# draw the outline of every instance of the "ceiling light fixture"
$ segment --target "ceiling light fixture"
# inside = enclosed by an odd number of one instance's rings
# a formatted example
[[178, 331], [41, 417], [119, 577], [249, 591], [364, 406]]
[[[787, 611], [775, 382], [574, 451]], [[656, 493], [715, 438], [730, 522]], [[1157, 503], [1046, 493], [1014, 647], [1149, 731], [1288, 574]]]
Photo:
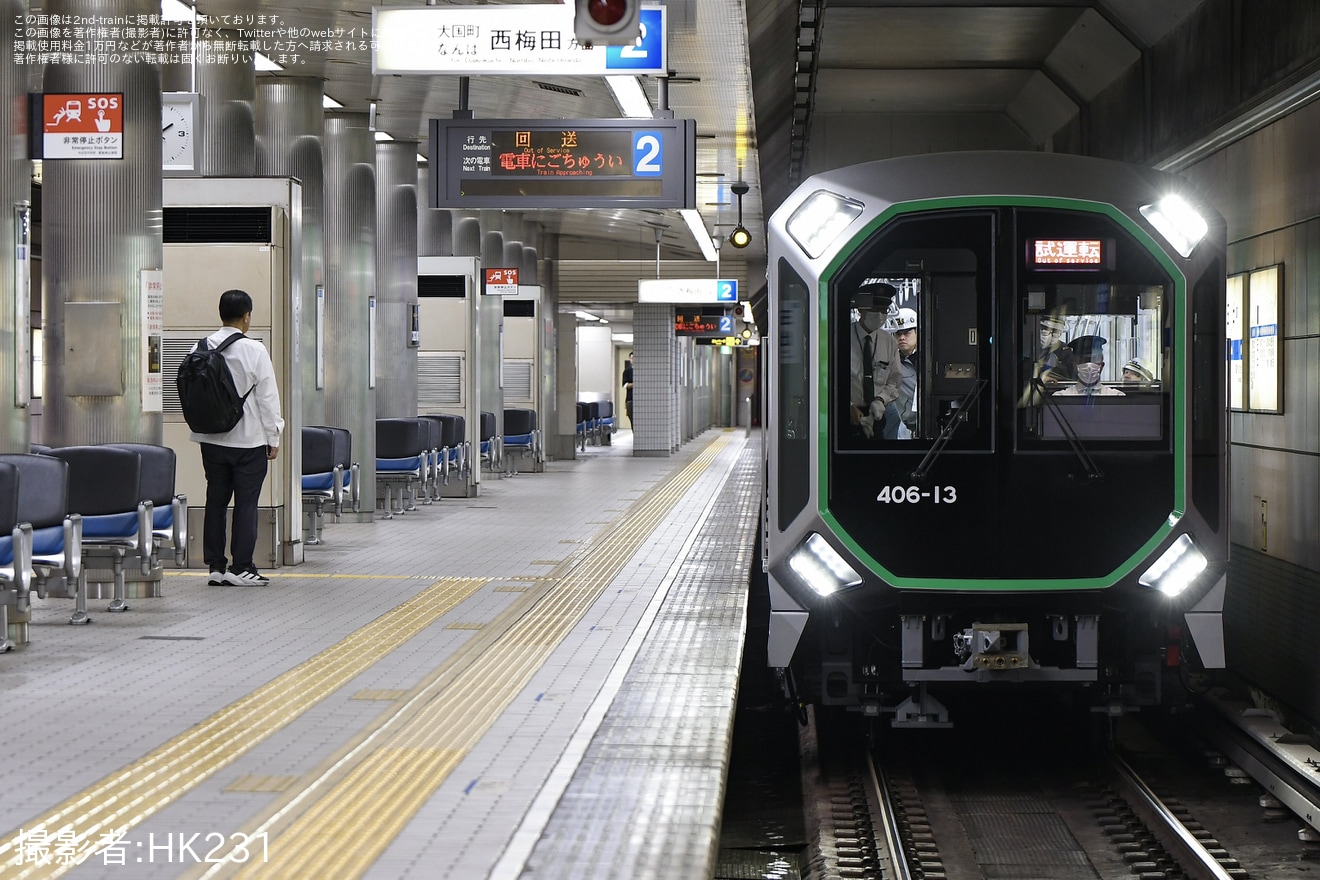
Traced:
[[748, 184], [741, 180], [730, 185], [731, 192], [737, 196], [738, 202], [738, 223], [728, 237], [729, 242], [734, 248], [741, 249], [746, 248], [751, 242], [751, 234], [743, 224], [743, 215], [742, 198], [750, 189]]
[[624, 118], [653, 118], [653, 112], [648, 96], [639, 78], [634, 75], [612, 75], [604, 78]]
[[711, 235], [706, 229], [700, 213], [697, 209], [691, 208], [679, 210], [704, 258], [709, 262], [716, 262], [718, 258], [718, 253]]

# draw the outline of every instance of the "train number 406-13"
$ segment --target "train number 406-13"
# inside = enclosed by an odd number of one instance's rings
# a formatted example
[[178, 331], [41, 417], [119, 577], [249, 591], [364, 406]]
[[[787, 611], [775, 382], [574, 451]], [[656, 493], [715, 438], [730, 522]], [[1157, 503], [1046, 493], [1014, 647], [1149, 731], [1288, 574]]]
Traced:
[[895, 486], [884, 486], [877, 496], [876, 500], [881, 503], [906, 504], [915, 504], [925, 502], [931, 502], [937, 504], [946, 504], [957, 503], [957, 491], [955, 486], [934, 486], [929, 489], [924, 489], [917, 486]]

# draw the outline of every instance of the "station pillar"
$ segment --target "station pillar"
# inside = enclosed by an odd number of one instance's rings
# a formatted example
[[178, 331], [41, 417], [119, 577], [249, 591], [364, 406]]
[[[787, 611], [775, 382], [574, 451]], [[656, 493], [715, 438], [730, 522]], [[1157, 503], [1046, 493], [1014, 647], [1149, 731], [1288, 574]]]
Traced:
[[[144, 273], [162, 269], [161, 76], [156, 63], [48, 63], [43, 76], [43, 92], [122, 94], [122, 159], [48, 159], [43, 162], [42, 290], [45, 369], [41, 442], [55, 446], [124, 442], [161, 443], [163, 423], [158, 394], [153, 400], [147, 390]], [[118, 20], [159, 15], [160, 4], [151, 0], [50, 0], [43, 10], [51, 16], [101, 17]]]
[[[0, 250], [5, 255], [0, 261], [0, 352], [0, 410], [7, 414], [0, 422], [0, 453], [23, 453], [29, 451], [31, 440], [31, 315], [34, 304], [31, 299], [31, 235], [30, 208], [32, 167], [25, 150], [10, 149], [0, 159], [0, 192], [4, 193], [0, 207], [0, 239], [7, 243]], [[0, 94], [8, 107], [21, 106], [28, 89], [28, 69], [20, 51], [0, 65]], [[0, 5], [0, 31], [7, 47], [19, 42], [27, 4], [21, 0], [4, 0]], [[21, 143], [26, 132], [22, 114], [9, 113], [0, 118], [0, 142], [9, 144]]]
[[677, 450], [679, 444], [674, 434], [680, 418], [678, 390], [674, 382], [676, 354], [673, 311], [672, 305], [661, 303], [638, 303], [634, 310], [633, 372], [634, 378], [633, 409], [634, 456], [668, 456]]
[[[302, 279], [303, 305], [299, 329], [307, 350], [314, 350], [317, 333], [317, 315], [324, 308], [325, 280], [324, 253], [325, 217], [323, 137], [325, 130], [322, 80], [317, 77], [262, 78], [257, 85], [254, 105], [256, 132], [256, 174], [260, 176], [291, 177], [302, 182]], [[324, 388], [317, 378], [316, 357], [303, 357], [301, 365], [303, 425], [326, 425]]]
[[325, 117], [325, 338], [334, 341], [325, 358], [325, 412], [327, 424], [348, 429], [352, 434], [353, 452], [360, 464], [361, 492], [364, 503], [358, 518], [367, 522], [373, 518], [376, 493], [376, 377], [372, 370], [376, 299], [376, 249], [375, 138], [368, 125], [368, 113], [333, 111]]

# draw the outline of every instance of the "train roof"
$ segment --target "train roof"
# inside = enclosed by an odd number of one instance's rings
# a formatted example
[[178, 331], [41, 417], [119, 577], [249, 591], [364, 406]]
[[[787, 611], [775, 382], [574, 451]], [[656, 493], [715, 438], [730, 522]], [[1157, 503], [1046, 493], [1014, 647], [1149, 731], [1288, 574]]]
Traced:
[[905, 156], [842, 167], [811, 176], [802, 183], [776, 213], [776, 220], [795, 208], [810, 193], [823, 188], [851, 197], [878, 196], [889, 203], [942, 198], [986, 196], [1030, 196], [1075, 198], [1112, 204], [1128, 212], [1156, 197], [1175, 191], [1193, 200], [1222, 223], [1210, 200], [1191, 182], [1175, 174], [1128, 163], [1080, 155], [1023, 151], [961, 151]]

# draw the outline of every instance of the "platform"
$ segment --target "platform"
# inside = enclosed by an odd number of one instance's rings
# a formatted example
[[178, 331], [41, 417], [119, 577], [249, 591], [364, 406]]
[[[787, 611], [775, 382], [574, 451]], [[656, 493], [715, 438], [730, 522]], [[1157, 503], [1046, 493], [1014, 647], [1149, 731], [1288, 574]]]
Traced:
[[480, 498], [443, 500], [389, 522], [327, 524], [324, 546], [308, 547], [304, 566], [273, 570], [269, 587], [210, 587], [205, 572], [170, 572], [161, 598], [139, 600], [123, 615], [92, 605], [93, 626], [67, 626], [70, 600], [35, 601], [30, 646], [0, 658], [0, 727], [10, 755], [0, 767], [0, 878], [324, 877], [329, 878], [702, 877], [714, 867], [760, 494], [758, 442], [741, 431], [708, 431], [669, 458], [633, 457], [626, 433], [574, 460], [548, 462], [545, 472], [484, 481]]

